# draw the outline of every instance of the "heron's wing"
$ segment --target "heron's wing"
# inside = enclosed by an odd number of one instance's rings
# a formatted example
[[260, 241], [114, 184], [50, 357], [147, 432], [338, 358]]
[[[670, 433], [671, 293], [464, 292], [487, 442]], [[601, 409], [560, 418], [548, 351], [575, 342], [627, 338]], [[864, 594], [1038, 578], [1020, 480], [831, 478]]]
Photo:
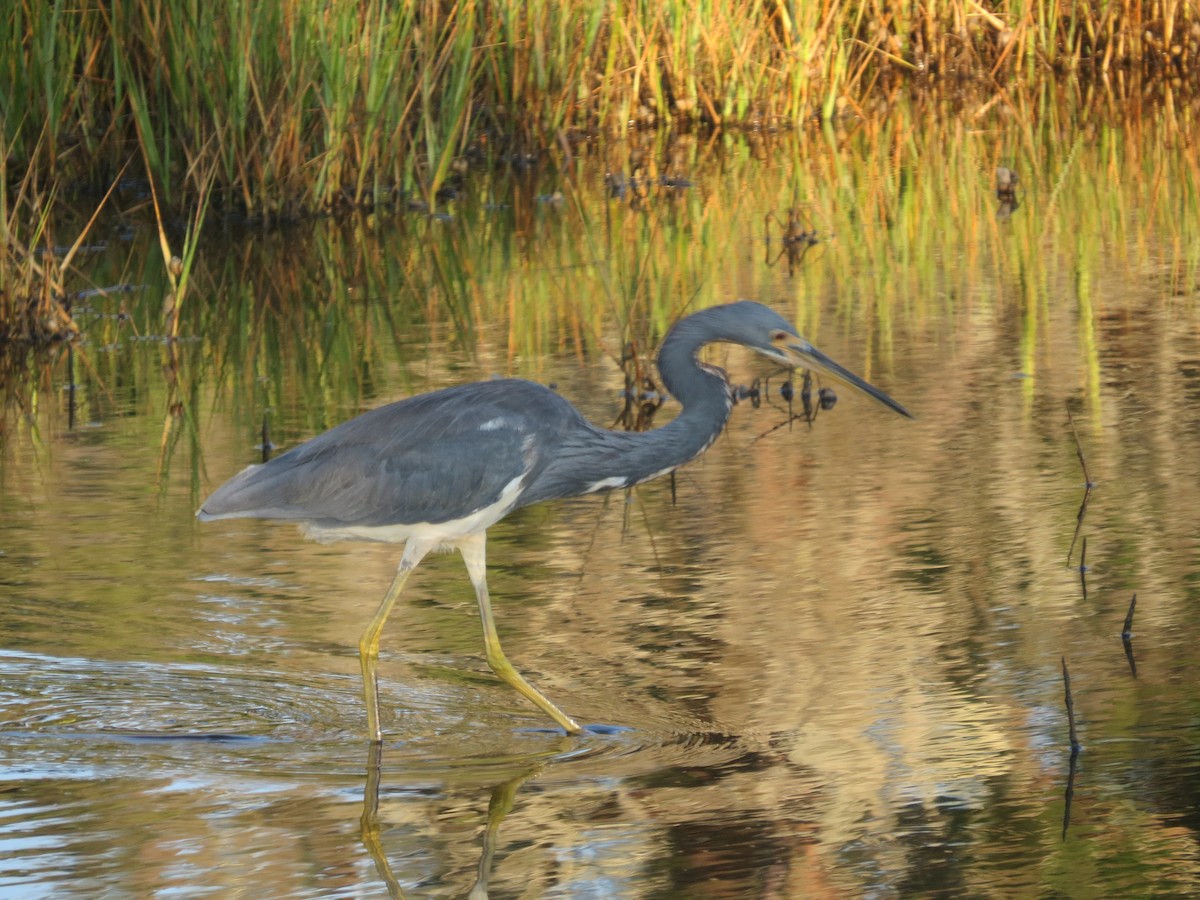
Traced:
[[577, 417], [573, 407], [549, 390], [525, 381], [483, 382], [415, 397], [363, 414], [265, 464], [246, 469], [217, 490], [203, 505], [200, 518], [251, 517], [300, 519], [328, 525], [375, 526], [442, 522], [463, 517], [498, 501], [504, 488], [538, 468], [543, 435], [554, 434], [563, 417]]

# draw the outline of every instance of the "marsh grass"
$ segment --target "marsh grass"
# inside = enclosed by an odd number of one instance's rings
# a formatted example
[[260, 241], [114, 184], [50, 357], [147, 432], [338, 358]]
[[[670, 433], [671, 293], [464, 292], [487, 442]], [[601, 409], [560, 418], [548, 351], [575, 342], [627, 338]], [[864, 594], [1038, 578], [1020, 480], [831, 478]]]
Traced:
[[246, 0], [210, 5], [191, 0], [62, 3], [36, 0], [8, 5], [0, 17], [4, 148], [15, 166], [36, 168], [40, 185], [77, 182], [105, 187], [130, 158], [145, 162], [144, 178], [156, 184], [162, 207], [181, 214], [209, 195], [215, 206], [267, 221], [311, 212], [392, 202], [407, 191], [432, 201], [462, 153], [510, 144], [524, 151], [563, 152], [581, 135], [626, 133], [632, 126], [695, 123], [788, 128], [810, 117], [861, 113], [879, 85], [916, 77], [923, 86], [950, 78], [1012, 89], [1016, 81], [1058, 71], [1188, 74], [1200, 43], [1200, 20], [1193, 6], [1170, 3], [1059, 4], [1013, 3], [989, 9], [971, 0], [935, 5], [910, 3], [607, 3], [595, 0], [483, 3], [473, 0], [256, 3]]
[[1087, 73], [1132, 98], [1146, 81], [1167, 84], [1190, 76], [1200, 39], [1200, 19], [1191, 5], [1014, 3], [992, 9], [968, 0], [939, 5], [860, 3], [607, 3], [596, 0], [483, 3], [471, 0], [258, 3], [130, 0], [70, 4], [33, 0], [0, 11], [0, 143], [5, 187], [0, 312], [8, 335], [63, 334], [60, 274], [39, 263], [63, 196], [94, 205], [118, 181], [123, 211], [150, 210], [166, 260], [181, 260], [174, 309], [181, 308], [192, 260], [189, 250], [207, 215], [271, 225], [318, 213], [402, 206], [411, 202], [438, 213], [455, 193], [441, 188], [490, 163], [549, 158], [555, 166], [567, 164], [596, 140], [633, 135], [647, 127], [743, 127], [749, 132], [793, 129], [800, 122], [886, 117], [896, 90], [948, 88], [947, 97], [959, 97], [967, 85], [998, 103], [1039, 88], [1056, 72]]
[[[55, 199], [55, 189], [41, 189], [32, 170], [27, 170], [13, 189], [0, 194], [0, 350], [13, 345], [23, 347], [41, 345], [74, 338], [80, 331], [72, 318], [64, 285], [66, 276], [95, 219], [95, 214], [70, 246], [61, 246], [54, 241], [54, 220], [51, 213]], [[6, 157], [0, 144], [0, 182], [10, 184]]]

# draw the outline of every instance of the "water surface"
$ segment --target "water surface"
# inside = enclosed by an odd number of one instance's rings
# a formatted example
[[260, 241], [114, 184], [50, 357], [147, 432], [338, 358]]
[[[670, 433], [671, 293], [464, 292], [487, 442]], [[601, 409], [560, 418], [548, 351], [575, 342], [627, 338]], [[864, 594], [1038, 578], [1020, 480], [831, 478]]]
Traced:
[[[95, 282], [144, 284], [134, 295], [93, 298], [80, 314], [86, 339], [10, 387], [0, 462], [0, 891], [6, 896], [227, 896], [613, 897], [1176, 896], [1199, 887], [1200, 637], [1200, 346], [1193, 171], [1170, 133], [1125, 127], [1082, 141], [1065, 126], [1034, 118], [912, 131], [906, 123], [771, 142], [691, 139], [645, 151], [696, 186], [611, 198], [602, 175], [628, 165], [625, 147], [526, 175], [479, 173], [445, 222], [397, 212], [258, 235], [216, 232], [206, 242], [178, 345], [156, 339], [163, 284], [148, 231], [96, 258]], [[773, 304], [829, 354], [886, 390], [918, 415], [908, 422], [841, 388], [836, 408], [788, 427], [784, 401], [741, 405], [709, 454], [668, 482], [520, 511], [489, 533], [490, 585], [507, 653], [550, 697], [583, 721], [612, 727], [574, 739], [560, 734], [486, 669], [470, 583], [457, 557], [431, 557], [419, 569], [385, 631], [381, 669], [385, 742], [376, 762], [365, 738], [356, 642], [395, 571], [396, 547], [307, 544], [285, 523], [193, 520], [202, 496], [259, 455], [264, 416], [273, 442], [287, 447], [368, 407], [424, 390], [501, 373], [552, 383], [597, 423], [617, 418], [625, 344], [645, 355], [682, 309], [742, 296]], [[764, 217], [799, 203], [821, 243], [790, 263]], [[1060, 663], [1069, 661], [1081, 742], [1066, 822], [1070, 760]], [[999, 217], [992, 179], [998, 161], [1023, 173], [1020, 208]], [[722, 348], [711, 355], [742, 385], [769, 373], [748, 354]], [[1077, 536], [1084, 482], [1068, 408], [1095, 486]], [[1139, 597], [1129, 656], [1119, 634], [1133, 592]]]

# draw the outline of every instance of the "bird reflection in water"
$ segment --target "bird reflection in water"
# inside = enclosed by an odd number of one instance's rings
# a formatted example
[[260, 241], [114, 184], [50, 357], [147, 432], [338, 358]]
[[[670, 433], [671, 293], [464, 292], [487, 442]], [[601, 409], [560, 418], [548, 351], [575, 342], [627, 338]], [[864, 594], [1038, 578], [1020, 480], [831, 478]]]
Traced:
[[[539, 774], [545, 766], [545, 759], [527, 766], [528, 768], [494, 786], [491, 791], [476, 878], [467, 896], [471, 900], [487, 900], [489, 882], [501, 826], [515, 805], [517, 793], [524, 784]], [[401, 900], [405, 895], [388, 859], [378, 816], [382, 775], [382, 742], [372, 741], [369, 745], [363, 809], [360, 821], [360, 833], [363, 844], [375, 864], [376, 870], [393, 900]]]

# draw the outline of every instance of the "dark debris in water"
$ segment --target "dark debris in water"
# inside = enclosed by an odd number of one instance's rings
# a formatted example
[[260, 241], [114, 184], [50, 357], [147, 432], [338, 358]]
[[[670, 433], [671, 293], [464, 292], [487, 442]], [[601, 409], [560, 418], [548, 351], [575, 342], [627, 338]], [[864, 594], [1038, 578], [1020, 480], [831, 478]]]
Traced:
[[227, 733], [187, 733], [144, 731], [117, 731], [115, 732], [102, 732], [87, 737], [115, 739], [138, 743], [264, 743], [270, 742], [265, 737]]
[[[584, 732], [589, 735], [610, 736], [632, 732], [634, 729], [627, 726], [597, 724], [583, 725]], [[518, 729], [518, 733], [525, 734], [550, 734], [562, 736], [567, 734], [563, 729], [551, 727], [531, 727]]]

